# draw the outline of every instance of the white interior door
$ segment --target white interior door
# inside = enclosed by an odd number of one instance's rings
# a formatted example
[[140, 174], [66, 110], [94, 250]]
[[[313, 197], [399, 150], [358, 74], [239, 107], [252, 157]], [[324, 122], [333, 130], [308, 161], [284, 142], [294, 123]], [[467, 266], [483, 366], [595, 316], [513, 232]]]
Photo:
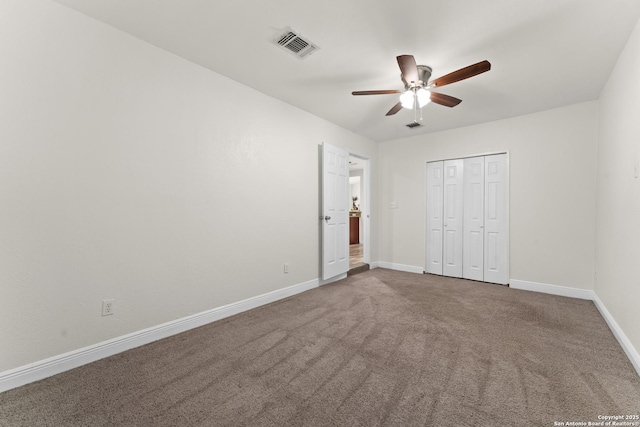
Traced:
[[426, 251], [426, 266], [425, 271], [428, 273], [443, 275], [442, 260], [443, 242], [443, 161], [427, 163], [427, 215], [426, 228], [427, 232], [426, 239], [427, 246]]
[[462, 277], [462, 263], [463, 255], [462, 251], [463, 235], [463, 159], [457, 159], [455, 160], [448, 160], [443, 162], [444, 174], [444, 196], [443, 201], [444, 205], [443, 244], [443, 275], [454, 277]]
[[481, 281], [484, 279], [484, 216], [485, 205], [484, 201], [485, 157], [464, 158], [464, 188], [463, 253], [463, 278]]
[[507, 177], [506, 164], [506, 154], [500, 154], [485, 157], [485, 237], [484, 260], [484, 281], [501, 284], [508, 284], [508, 240], [507, 236], [508, 228], [506, 197], [506, 181]]
[[322, 175], [322, 243], [322, 274], [324, 280], [346, 273], [349, 268], [349, 157], [349, 152], [323, 142], [322, 162], [323, 166]]

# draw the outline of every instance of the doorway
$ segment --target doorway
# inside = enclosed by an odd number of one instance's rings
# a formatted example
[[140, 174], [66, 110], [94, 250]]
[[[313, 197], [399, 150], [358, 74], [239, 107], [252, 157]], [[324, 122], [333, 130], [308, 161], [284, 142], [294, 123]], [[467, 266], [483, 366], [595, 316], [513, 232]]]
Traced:
[[369, 231], [370, 208], [369, 189], [369, 159], [350, 153], [349, 160], [349, 201], [350, 205], [349, 216], [349, 275], [355, 274], [369, 269], [369, 247], [368, 243]]
[[[320, 220], [321, 246], [320, 251], [321, 255], [320, 264], [321, 278], [325, 284], [369, 269], [370, 257], [370, 245], [371, 179], [370, 158], [323, 142], [319, 148], [321, 165], [320, 172]], [[362, 264], [350, 270], [350, 214], [353, 209], [355, 217], [353, 231], [358, 233], [358, 246], [354, 246], [355, 250], [361, 249], [362, 255]], [[353, 174], [360, 177], [360, 183], [356, 186], [360, 193], [356, 200], [350, 194], [350, 186], [349, 181], [350, 169], [354, 170]], [[360, 258], [356, 251], [355, 255], [360, 263]]]

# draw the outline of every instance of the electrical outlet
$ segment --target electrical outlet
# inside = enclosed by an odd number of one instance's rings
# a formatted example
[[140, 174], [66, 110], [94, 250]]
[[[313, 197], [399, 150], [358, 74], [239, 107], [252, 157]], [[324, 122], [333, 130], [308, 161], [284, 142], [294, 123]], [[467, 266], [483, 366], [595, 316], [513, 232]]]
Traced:
[[106, 316], [113, 315], [114, 313], [114, 300], [112, 299], [102, 300], [102, 316]]
[[397, 209], [398, 207], [398, 206], [397, 202], [394, 201], [390, 202], [390, 206], [389, 204], [390, 209]]
[[288, 274], [289, 272], [289, 267], [288, 263], [285, 263], [284, 266], [284, 274]]

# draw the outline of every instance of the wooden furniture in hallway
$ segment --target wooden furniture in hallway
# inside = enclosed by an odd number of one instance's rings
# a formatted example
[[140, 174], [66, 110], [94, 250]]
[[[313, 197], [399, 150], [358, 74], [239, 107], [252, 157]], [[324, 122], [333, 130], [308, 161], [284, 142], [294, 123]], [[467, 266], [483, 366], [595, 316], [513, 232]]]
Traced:
[[350, 216], [349, 221], [349, 225], [350, 245], [356, 244], [360, 243], [359, 235], [360, 221], [360, 215], [361, 215], [360, 211], [350, 211], [349, 216]]

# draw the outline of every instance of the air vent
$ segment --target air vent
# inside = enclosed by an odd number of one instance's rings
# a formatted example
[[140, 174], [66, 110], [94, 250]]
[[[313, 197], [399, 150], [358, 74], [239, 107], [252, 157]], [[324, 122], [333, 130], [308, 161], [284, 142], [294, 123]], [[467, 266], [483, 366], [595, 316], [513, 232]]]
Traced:
[[308, 40], [304, 39], [293, 31], [288, 30], [274, 40], [275, 43], [290, 53], [301, 59], [303, 59], [315, 51], [319, 49], [319, 47]]
[[421, 125], [420, 123], [413, 121], [415, 122], [410, 123], [406, 125], [407, 127], [412, 128], [420, 127]]

